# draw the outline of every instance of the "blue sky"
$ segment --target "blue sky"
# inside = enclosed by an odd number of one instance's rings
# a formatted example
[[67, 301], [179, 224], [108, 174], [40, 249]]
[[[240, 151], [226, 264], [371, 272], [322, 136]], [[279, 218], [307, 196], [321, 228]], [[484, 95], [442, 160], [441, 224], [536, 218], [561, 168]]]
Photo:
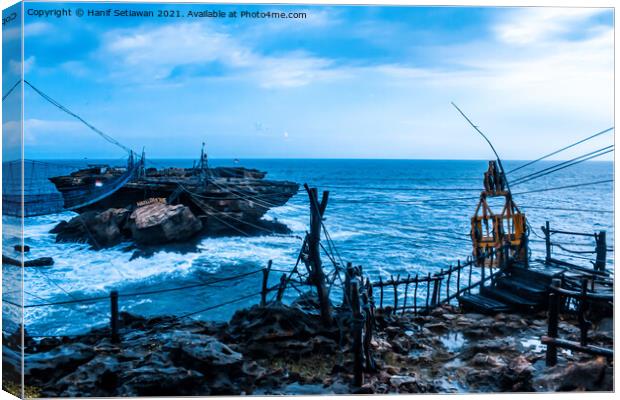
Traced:
[[[306, 20], [193, 19], [189, 18], [41, 18], [25, 16], [25, 78], [108, 134], [136, 150], [144, 146], [150, 158], [196, 158], [202, 141], [206, 141], [210, 156], [228, 158], [420, 158], [471, 159], [490, 158], [490, 150], [449, 104], [454, 101], [489, 135], [505, 159], [530, 159], [613, 125], [613, 15], [610, 9], [297, 6], [226, 6], [205, 4], [166, 6], [180, 10], [269, 10], [307, 12]], [[122, 152], [25, 89], [25, 141], [27, 158], [122, 157]], [[26, 3], [26, 9], [72, 8], [107, 9], [111, 5], [91, 4]], [[610, 135], [575, 152], [580, 153], [611, 143]], [[132, 4], [115, 8], [159, 9], [165, 6]], [[3, 90], [11, 85], [5, 77]]]

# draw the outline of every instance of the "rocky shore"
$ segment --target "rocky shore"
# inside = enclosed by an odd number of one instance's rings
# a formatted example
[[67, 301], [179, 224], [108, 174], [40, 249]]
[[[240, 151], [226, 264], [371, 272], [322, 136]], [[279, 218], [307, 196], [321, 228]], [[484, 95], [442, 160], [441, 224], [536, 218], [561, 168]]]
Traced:
[[[546, 333], [547, 322], [544, 313], [533, 315], [499, 314], [493, 317], [461, 312], [450, 306], [440, 307], [427, 316], [401, 315], [377, 315], [377, 325], [371, 345], [377, 371], [365, 373], [365, 384], [360, 387], [353, 386], [351, 343], [347, 342], [346, 321], [341, 321], [340, 328], [325, 329], [318, 316], [293, 306], [271, 305], [240, 310], [226, 323], [205, 322], [168, 316], [149, 319], [123, 313], [119, 344], [111, 342], [108, 328], [94, 329], [87, 335], [66, 338], [26, 339], [25, 381], [28, 393], [35, 397], [187, 395], [392, 393], [511, 392], [586, 390], [591, 391], [613, 391], [613, 363], [582, 354], [560, 351], [558, 365], [551, 368], [545, 366], [545, 350], [538, 338]], [[3, 337], [5, 389], [19, 375], [15, 365], [9, 361], [19, 359], [14, 350], [20, 337], [14, 336]], [[593, 344], [613, 346], [613, 321], [603, 319], [590, 331]], [[561, 321], [560, 336], [575, 340], [580, 333], [572, 321]]]
[[[114, 246], [123, 242], [130, 241], [141, 246], [151, 246], [172, 243], [186, 242], [199, 235], [239, 234], [230, 227], [220, 222], [227, 217], [223, 214], [218, 220], [202, 215], [196, 216], [190, 208], [181, 204], [171, 205], [159, 202], [155, 202], [137, 207], [113, 208], [102, 211], [87, 211], [67, 221], [62, 221], [49, 232], [56, 235], [56, 242], [82, 242], [91, 244], [95, 249], [99, 249]], [[248, 234], [289, 233], [288, 227], [277, 222], [260, 220], [254, 222], [253, 226], [243, 228]]]

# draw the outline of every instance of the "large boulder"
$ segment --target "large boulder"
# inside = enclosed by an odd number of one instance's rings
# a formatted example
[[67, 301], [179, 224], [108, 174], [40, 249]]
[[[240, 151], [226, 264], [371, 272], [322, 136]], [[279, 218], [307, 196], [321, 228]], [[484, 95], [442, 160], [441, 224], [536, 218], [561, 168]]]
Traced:
[[93, 211], [86, 212], [75, 217], [68, 221], [62, 221], [49, 232], [57, 234], [56, 242], [86, 242], [97, 248], [109, 247], [120, 243], [126, 238], [124, 234], [124, 226], [130, 212], [128, 209], [121, 208], [117, 209], [109, 209], [100, 213]]
[[148, 245], [165, 243], [186, 240], [192, 237], [202, 229], [202, 223], [192, 212], [189, 208], [181, 204], [171, 205], [160, 203], [153, 203], [135, 209], [128, 218], [127, 227], [131, 232], [132, 239], [140, 244]]

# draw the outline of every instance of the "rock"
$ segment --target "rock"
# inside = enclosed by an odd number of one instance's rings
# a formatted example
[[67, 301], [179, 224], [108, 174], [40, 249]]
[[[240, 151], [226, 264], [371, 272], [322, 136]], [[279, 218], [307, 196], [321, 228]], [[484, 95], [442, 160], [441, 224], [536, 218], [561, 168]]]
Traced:
[[96, 397], [111, 397], [115, 395], [118, 384], [118, 375], [120, 371], [120, 365], [116, 357], [108, 356], [101, 356], [93, 359], [87, 363], [82, 365], [74, 372], [64, 377], [58, 381], [57, 385], [68, 388], [62, 392], [62, 397], [82, 397], [87, 392], [89, 396]]
[[426, 324], [425, 327], [426, 328], [432, 331], [439, 332], [444, 332], [448, 330], [447, 326], [445, 323], [441, 322], [436, 322], [434, 323]]
[[396, 375], [392, 375], [390, 379], [390, 383], [392, 386], [399, 387], [403, 385], [408, 384], [415, 383], [417, 378], [410, 376]]
[[170, 365], [154, 366], [147, 365], [138, 368], [127, 370], [121, 375], [120, 380], [123, 384], [119, 390], [118, 396], [138, 397], [143, 396], [178, 396], [192, 393], [192, 388], [196, 388], [203, 380], [203, 375], [196, 371], [189, 370], [185, 368]]
[[85, 242], [90, 244], [96, 248], [101, 248], [113, 246], [122, 242], [127, 237], [124, 233], [124, 226], [130, 210], [122, 208], [120, 209], [109, 209], [100, 213], [93, 211], [86, 212], [75, 217], [68, 221], [62, 221], [49, 232], [56, 234], [56, 242]]
[[255, 306], [244, 310], [238, 310], [233, 316], [229, 323], [228, 334], [243, 346], [247, 354], [256, 357], [272, 357], [282, 354], [294, 354], [298, 357], [314, 352], [333, 353], [338, 347], [337, 339], [339, 335], [337, 326], [326, 328], [318, 315], [307, 313], [298, 308], [290, 307], [280, 304], [273, 304], [266, 307]]
[[358, 388], [353, 391], [353, 394], [373, 394], [376, 392], [375, 391], [374, 387], [370, 384], [367, 383]]
[[160, 244], [164, 243], [187, 240], [199, 232], [202, 228], [202, 222], [193, 214], [189, 208], [180, 204], [175, 205], [171, 205], [160, 203], [153, 203], [135, 209], [128, 218], [127, 227], [131, 232], [131, 237], [138, 243], [146, 245]]
[[471, 364], [480, 367], [496, 367], [503, 366], [506, 364], [498, 358], [490, 355], [481, 353], [477, 353], [471, 360]]
[[54, 264], [54, 262], [53, 258], [49, 257], [42, 257], [37, 259], [29, 260], [25, 261], [24, 264], [25, 267], [35, 267], [50, 266]]
[[28, 252], [30, 251], [30, 247], [27, 245], [15, 245], [14, 248], [15, 251], [20, 252], [24, 252], [22, 253]]
[[606, 388], [605, 381], [605, 373], [608, 365], [603, 357], [590, 361], [581, 363], [571, 363], [548, 377], [547, 388], [551, 390], [562, 391], [571, 391], [575, 390], [584, 391], [590, 391], [613, 390], [611, 383]]
[[[25, 260], [23, 266], [26, 267], [33, 267], [50, 266], [54, 264], [53, 258], [49, 257], [42, 257], [37, 259], [29, 260]], [[18, 266], [22, 266], [21, 261], [4, 255], [2, 257], [2, 263], [7, 265]]]
[[45, 382], [54, 382], [60, 377], [73, 372], [81, 365], [86, 363], [94, 357], [95, 353], [91, 346], [81, 343], [73, 343], [59, 346], [49, 351], [33, 354], [27, 354], [25, 357], [24, 370], [24, 374], [33, 378], [34, 381]]
[[176, 364], [190, 367], [205, 373], [221, 367], [231, 368], [234, 367], [240, 367], [243, 357], [240, 353], [235, 352], [226, 345], [222, 343], [215, 338], [210, 336], [178, 330], [162, 335], [157, 338], [165, 342], [161, 350], [173, 353], [172, 357]]
[[505, 391], [518, 392], [533, 391], [532, 381], [532, 377], [534, 369], [529, 361], [522, 355], [515, 358], [505, 367], [501, 369], [498, 375], [500, 376], [499, 383], [500, 390]]

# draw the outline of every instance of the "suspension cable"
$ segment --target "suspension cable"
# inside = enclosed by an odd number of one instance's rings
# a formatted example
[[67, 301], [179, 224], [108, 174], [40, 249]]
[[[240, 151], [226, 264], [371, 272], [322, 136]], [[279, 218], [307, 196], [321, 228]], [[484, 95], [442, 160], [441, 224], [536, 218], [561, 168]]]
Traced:
[[528, 175], [526, 175], [516, 179], [513, 183], [513, 185], [518, 185], [550, 174], [561, 170], [601, 156], [614, 151], [614, 145], [608, 146], [563, 162]]
[[13, 91], [22, 81], [22, 79], [19, 79], [7, 92], [7, 93], [3, 95], [2, 100], [3, 102]]
[[31, 87], [34, 91], [51, 104], [58, 108], [62, 111], [73, 117], [81, 122], [94, 132], [98, 134], [108, 142], [117, 146], [129, 153], [133, 155], [133, 151], [109, 135], [103, 132], [89, 123], [81, 117], [58, 102], [37, 88], [26, 80], [24, 80], [24, 83]]
[[545, 155], [535, 160], [529, 162], [513, 169], [506, 173], [509, 174], [526, 167], [540, 161], [557, 154], [561, 152], [571, 148], [577, 145], [599, 136], [610, 131], [614, 129], [614, 127], [611, 127], [604, 130], [586, 138], [565, 147]]
[[532, 190], [522, 192], [512, 193], [517, 195], [535, 193], [549, 191], [559, 190], [578, 187], [582, 187], [614, 182], [614, 179], [603, 180], [599, 181], [582, 183], [576, 184], [557, 187], [547, 188]]

